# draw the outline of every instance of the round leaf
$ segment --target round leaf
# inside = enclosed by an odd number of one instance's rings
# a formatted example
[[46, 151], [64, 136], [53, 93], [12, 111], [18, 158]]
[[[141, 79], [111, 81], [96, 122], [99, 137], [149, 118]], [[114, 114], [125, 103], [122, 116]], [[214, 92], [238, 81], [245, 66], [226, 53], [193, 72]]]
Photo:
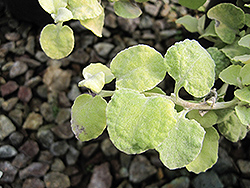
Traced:
[[176, 82], [176, 87], [175, 85], [176, 90], [176, 94], [182, 86], [185, 88], [187, 92], [196, 97], [202, 97], [209, 93], [212, 86], [213, 86], [215, 77], [215, 64], [213, 60], [207, 51], [203, 48], [200, 45], [197, 41], [191, 40], [186, 39], [185, 41], [177, 43], [169, 48], [165, 56], [165, 58], [168, 68], [168, 73], [174, 78]]
[[250, 85], [250, 73], [249, 75], [250, 71], [250, 64], [245, 64], [247, 65], [244, 65], [240, 72], [240, 75], [242, 79], [242, 84], [246, 85]]
[[217, 123], [217, 120], [218, 118], [215, 112], [211, 111], [209, 111], [203, 116], [200, 115], [199, 110], [194, 110], [190, 111], [187, 115], [187, 117], [190, 119], [195, 119], [202, 127], [207, 128], [211, 127]]
[[80, 82], [78, 84], [79, 87], [85, 87], [91, 89], [94, 93], [98, 93], [101, 92], [101, 91], [105, 84], [105, 74], [102, 72], [100, 72], [92, 76], [85, 80], [83, 80]]
[[119, 16], [126, 18], [136, 18], [140, 16], [142, 12], [140, 8], [134, 3], [133, 3], [129, 0], [121, 0], [116, 2], [115, 1], [114, 7], [115, 13]]
[[80, 0], [82, 1], [76, 0], [68, 0], [68, 6], [72, 13], [75, 19], [82, 20], [95, 18], [100, 15], [103, 11], [103, 9], [102, 7], [97, 0]]
[[67, 5], [67, 0], [38, 0], [39, 3], [44, 10], [50, 14], [54, 13], [54, 14], [58, 12], [56, 11], [60, 8], [65, 8]]
[[217, 162], [218, 156], [218, 152], [219, 138], [220, 138], [218, 133], [215, 128], [212, 127], [210, 128], [205, 129], [206, 132], [205, 137], [203, 143], [202, 149], [197, 158], [189, 164], [186, 166], [187, 170], [195, 173], [205, 172], [206, 170], [210, 168]]
[[250, 34], [249, 34], [245, 36], [240, 39], [238, 43], [239, 45], [245, 47], [250, 48]]
[[219, 76], [221, 80], [222, 80], [226, 83], [237, 86], [240, 86], [241, 82], [240, 78], [240, 74], [241, 66], [239, 65], [232, 65], [228, 67], [221, 72]]
[[190, 163], [191, 162], [197, 157], [201, 150], [203, 141], [204, 139], [205, 132], [203, 128], [197, 122], [193, 120], [189, 120], [185, 118], [179, 118], [175, 127], [170, 131], [169, 136], [165, 139], [163, 143], [156, 148], [160, 155], [160, 158], [164, 165], [170, 169], [174, 169], [183, 167]]
[[164, 63], [164, 60], [161, 54], [152, 48], [148, 46], [144, 45], [137, 45], [124, 50], [117, 54], [111, 63], [110, 67], [112, 72], [116, 78], [116, 86], [119, 90], [119, 88], [129, 88], [140, 91], [144, 91], [152, 89], [164, 79], [166, 72], [166, 67]]
[[74, 45], [74, 37], [73, 32], [71, 28], [67, 26], [63, 26], [59, 25], [50, 24], [46, 26], [45, 26], [42, 31], [40, 37], [40, 43], [43, 50], [46, 54], [48, 56], [53, 59], [59, 59], [63, 58], [67, 56], [72, 52]]
[[87, 141], [96, 138], [100, 135], [101, 135], [104, 130], [106, 126], [106, 108], [107, 104], [105, 100], [99, 96], [93, 97], [92, 96], [87, 94], [84, 94], [77, 97], [72, 107], [71, 122], [72, 129], [77, 138], [81, 140], [82, 141]]
[[189, 15], [185, 15], [187, 16], [184, 16], [180, 18], [176, 21], [176, 23], [181, 24], [190, 32], [198, 32], [198, 19]]
[[178, 2], [183, 6], [184, 6], [191, 9], [197, 9], [201, 6], [207, 1], [205, 0], [179, 0]]
[[59, 8], [57, 13], [54, 19], [55, 21], [55, 23], [68, 21], [69, 20], [73, 18], [72, 12], [66, 8]]
[[118, 149], [128, 154], [141, 153], [149, 149], [152, 149], [159, 145], [167, 136], [169, 132], [174, 126], [176, 122], [175, 118], [176, 112], [174, 109], [174, 103], [166, 98], [160, 97], [146, 97], [138, 92], [133, 90], [127, 89], [121, 89], [116, 91], [108, 105], [107, 110], [106, 116], [107, 118], [108, 132], [111, 140]]
[[236, 114], [240, 120], [242, 124], [246, 125], [250, 125], [250, 108], [248, 108], [244, 106], [236, 106], [235, 108]]
[[242, 101], [246, 102], [250, 104], [250, 87], [244, 87], [246, 88], [236, 90], [234, 93], [237, 98]]

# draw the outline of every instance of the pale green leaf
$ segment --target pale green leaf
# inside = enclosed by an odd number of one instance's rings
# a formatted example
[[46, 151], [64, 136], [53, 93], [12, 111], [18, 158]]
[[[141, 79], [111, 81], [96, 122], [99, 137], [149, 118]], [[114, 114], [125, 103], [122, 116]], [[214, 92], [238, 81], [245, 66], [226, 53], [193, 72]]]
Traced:
[[59, 8], [56, 15], [55, 16], [54, 21], [55, 19], [55, 23], [68, 21], [73, 18], [72, 12], [66, 8]]
[[202, 127], [207, 128], [211, 127], [217, 123], [217, 121], [218, 117], [214, 111], [210, 111], [206, 112], [202, 117], [201, 114], [200, 115], [199, 110], [194, 110], [190, 111], [187, 115], [187, 116], [189, 119], [193, 119], [197, 121]]
[[233, 44], [227, 45], [223, 48], [221, 50], [224, 54], [232, 60], [233, 60], [233, 58], [237, 56], [241, 56], [246, 54], [250, 54], [250, 49], [239, 45], [238, 42], [239, 41], [235, 41]]
[[165, 139], [163, 143], [157, 147], [156, 148], [160, 155], [160, 159], [163, 163], [164, 165], [170, 169], [174, 169], [183, 167], [190, 163], [191, 162], [197, 157], [201, 150], [203, 141], [204, 139], [205, 132], [203, 128], [197, 122], [193, 120], [189, 120], [185, 118], [179, 118], [175, 127], [169, 132], [169, 136]]
[[233, 115], [234, 111], [233, 109], [221, 109], [219, 110], [215, 110], [216, 115], [218, 116], [217, 123], [218, 124], [222, 123], [224, 121], [228, 120], [232, 113]]
[[220, 132], [224, 137], [233, 142], [236, 142], [240, 140], [244, 139], [247, 133], [247, 126], [242, 124], [238, 118], [235, 113], [232, 113], [227, 120], [219, 124], [218, 123], [218, 128]]
[[101, 91], [105, 84], [105, 74], [102, 72], [100, 72], [92, 76], [87, 79], [80, 81], [78, 84], [79, 87], [85, 87], [91, 89], [94, 93], [98, 93], [101, 92]]
[[236, 56], [231, 60], [238, 62], [239, 61], [245, 64], [249, 64], [250, 62], [250, 55], [245, 54], [245, 55]]
[[82, 20], [95, 18], [101, 14], [102, 12], [103, 14], [103, 9], [99, 2], [96, 0], [68, 0], [68, 7], [71, 11], [75, 19]]
[[119, 16], [126, 18], [135, 18], [139, 17], [142, 13], [141, 9], [134, 3], [133, 3], [129, 0], [120, 0], [116, 2], [115, 1], [114, 7], [115, 13]]
[[198, 19], [189, 15], [185, 15], [187, 16], [184, 16], [176, 20], [176, 23], [181, 24], [190, 32], [198, 32]]
[[166, 94], [161, 88], [157, 87], [156, 87], [152, 89], [144, 92], [143, 93], [146, 97], [155, 96], [155, 94], [158, 95], [156, 94], [166, 95]]
[[215, 22], [216, 21], [212, 20], [205, 30], [206, 31], [202, 34], [201, 34], [199, 38], [212, 37], [218, 37], [215, 31], [215, 25], [214, 27], [215, 23]]
[[207, 51], [203, 48], [200, 45], [197, 41], [191, 40], [186, 39], [185, 41], [177, 43], [169, 48], [165, 56], [165, 58], [168, 68], [168, 73], [174, 78], [176, 82], [176, 87], [175, 85], [176, 91], [174, 92], [178, 92], [181, 87], [185, 88], [187, 92], [196, 97], [202, 97], [209, 93], [212, 86], [213, 86], [215, 78], [215, 64], [213, 60]]
[[218, 156], [218, 152], [219, 138], [220, 138], [218, 133], [215, 128], [212, 127], [210, 128], [205, 129], [206, 132], [205, 137], [203, 143], [202, 149], [197, 158], [189, 164], [186, 166], [187, 170], [198, 174], [198, 173], [203, 172], [210, 168], [217, 162]]
[[246, 12], [245, 17], [245, 22], [247, 23], [245, 23], [249, 28], [250, 26], [250, 14], [247, 14]]
[[148, 0], [135, 0], [135, 1], [140, 3], [150, 1]]
[[231, 63], [229, 59], [229, 58], [226, 57], [224, 53], [219, 50], [219, 49], [215, 47], [211, 47], [207, 49], [207, 50], [213, 59], [216, 65], [215, 70], [216, 80], [219, 76], [220, 72], [230, 65]]
[[110, 69], [106, 66], [100, 63], [91, 63], [91, 64], [84, 68], [82, 72], [84, 78], [87, 79], [100, 72], [103, 72], [105, 75], [105, 83], [109, 83], [114, 79], [114, 75], [112, 74]]
[[181, 5], [191, 9], [197, 9], [201, 6], [207, 1], [205, 0], [179, 0], [179, 2]]
[[250, 48], [250, 34], [246, 35], [239, 40], [238, 44], [241, 46], [245, 47]]
[[230, 3], [222, 3], [213, 7], [209, 10], [207, 14], [210, 19], [214, 19], [215, 21], [215, 31], [222, 41], [228, 44], [232, 44], [234, 42], [237, 32], [244, 26], [245, 22], [245, 15], [243, 10], [236, 6]]
[[244, 87], [246, 88], [236, 90], [234, 93], [236, 97], [240, 100], [245, 102], [250, 103], [250, 87]]
[[240, 72], [242, 67], [239, 65], [232, 65], [228, 67], [221, 72], [219, 76], [221, 80], [225, 82], [226, 83], [237, 86], [240, 86], [241, 85]]
[[206, 17], [206, 15], [201, 16], [198, 20], [198, 27], [197, 25], [198, 31], [199, 33], [203, 33], [204, 32]]
[[242, 84], [245, 85], [250, 85], [250, 64], [245, 64], [247, 65], [244, 65], [242, 69], [240, 71], [240, 75], [242, 79]]
[[97, 138], [98, 136], [102, 134], [102, 133], [106, 127], [106, 114], [105, 116], [106, 108], [107, 104], [105, 100], [99, 96], [92, 97], [92, 96], [87, 94], [83, 94], [79, 96], [78, 96], [74, 102], [71, 113], [71, 123], [72, 129], [77, 138], [82, 141], [86, 141]]
[[128, 154], [141, 153], [149, 149], [152, 149], [159, 145], [168, 135], [169, 131], [175, 126], [176, 122], [175, 116], [176, 112], [174, 109], [174, 103], [166, 98], [160, 97], [146, 97], [138, 92], [130, 89], [120, 89], [115, 91], [115, 93], [112, 98], [108, 105], [106, 114], [107, 120], [108, 132], [111, 140], [116, 147], [120, 150]]
[[112, 72], [116, 78], [116, 86], [119, 90], [119, 88], [129, 88], [140, 91], [146, 91], [152, 89], [164, 79], [166, 72], [166, 66], [164, 63], [164, 59], [161, 54], [154, 49], [148, 46], [144, 45], [137, 45], [124, 50], [118, 53], [114, 58], [111, 63], [110, 67]]
[[250, 125], [250, 108], [245, 106], [236, 106], [235, 108], [236, 114], [241, 122], [242, 124], [246, 125]]
[[67, 56], [72, 52], [74, 45], [74, 37], [72, 29], [68, 26], [65, 26], [50, 24], [46, 26], [45, 26], [42, 31], [40, 37], [40, 43], [43, 50], [46, 54], [48, 56], [53, 59], [59, 59], [63, 58]]
[[96, 35], [99, 37], [102, 37], [102, 33], [104, 24], [104, 9], [103, 12], [98, 16], [94, 18], [90, 19], [80, 20], [80, 23], [85, 27], [90, 30]]
[[39, 3], [44, 10], [50, 14], [56, 14], [58, 9], [61, 8], [65, 8], [67, 5], [67, 0], [38, 0]]

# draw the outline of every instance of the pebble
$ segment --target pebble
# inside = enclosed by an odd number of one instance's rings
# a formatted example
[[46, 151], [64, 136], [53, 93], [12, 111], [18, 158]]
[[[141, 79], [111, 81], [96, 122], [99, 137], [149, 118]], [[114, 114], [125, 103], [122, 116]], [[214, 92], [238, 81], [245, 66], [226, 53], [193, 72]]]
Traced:
[[105, 26], [108, 27], [113, 28], [113, 29], [117, 28], [117, 17], [114, 13], [110, 13], [106, 15], [105, 18]]
[[100, 42], [94, 45], [94, 49], [96, 50], [97, 54], [101, 56], [102, 57], [107, 58], [112, 49], [115, 47], [113, 44], [105, 42]]
[[23, 153], [27, 156], [31, 158], [35, 157], [38, 153], [39, 151], [39, 147], [36, 141], [31, 140], [27, 140], [22, 146], [20, 146], [18, 150], [19, 150], [19, 152]]
[[230, 173], [229, 174], [225, 174], [220, 176], [220, 179], [225, 187], [228, 187], [232, 186], [239, 187], [237, 186], [238, 182], [238, 176], [237, 178], [236, 174]]
[[16, 41], [20, 39], [20, 34], [16, 32], [10, 32], [12, 33], [7, 33], [5, 34], [5, 38], [10, 41]]
[[23, 125], [23, 128], [26, 129], [36, 130], [40, 127], [39, 126], [43, 124], [43, 118], [40, 114], [33, 112], [29, 113], [29, 114]]
[[9, 137], [9, 139], [12, 145], [16, 147], [19, 147], [21, 144], [24, 138], [24, 135], [21, 133], [16, 131], [16, 132], [11, 133]]
[[47, 188], [65, 188], [70, 187], [70, 181], [69, 177], [62, 173], [56, 172], [51, 172], [49, 173], [44, 176], [44, 180], [46, 187]]
[[1, 93], [3, 97], [4, 97], [14, 92], [18, 89], [19, 86], [18, 85], [15, 81], [8, 81], [7, 83], [1, 86]]
[[30, 159], [31, 158], [26, 155], [22, 153], [18, 153], [15, 157], [12, 162], [12, 165], [20, 169], [21, 168], [25, 167], [30, 160]]
[[72, 104], [71, 103], [69, 99], [66, 95], [66, 92], [59, 92], [58, 95], [58, 102], [60, 106], [65, 108], [70, 107], [71, 107]]
[[53, 160], [53, 156], [50, 151], [46, 150], [42, 150], [44, 151], [40, 151], [38, 161], [43, 162], [48, 164], [52, 164]]
[[0, 158], [2, 159], [11, 158], [17, 155], [17, 151], [13, 146], [9, 145], [2, 145], [4, 146], [0, 146]]
[[78, 64], [85, 65], [87, 63], [90, 58], [90, 55], [81, 47], [80, 49], [76, 49], [67, 59], [75, 63], [80, 63]]
[[80, 154], [80, 152], [72, 146], [70, 146], [68, 151], [66, 155], [66, 161], [68, 165], [74, 165], [76, 162]]
[[44, 188], [45, 186], [44, 182], [40, 179], [38, 178], [27, 178], [26, 180], [25, 178], [24, 184], [23, 182], [22, 188]]
[[37, 133], [37, 137], [39, 141], [42, 145], [44, 147], [48, 149], [49, 147], [50, 149], [51, 144], [55, 143], [54, 142], [54, 134], [50, 131], [52, 130], [46, 129], [41, 129], [43, 130], [39, 130]]
[[56, 141], [58, 142], [54, 142], [50, 147], [50, 152], [55, 156], [61, 156], [63, 155], [68, 151], [69, 147], [69, 146], [66, 141]]
[[50, 168], [48, 164], [39, 162], [34, 162], [30, 164], [30, 165], [23, 169], [19, 171], [19, 175], [20, 179], [24, 179], [28, 177], [40, 177], [44, 176], [49, 169]]
[[99, 144], [97, 143], [92, 143], [88, 145], [87, 145], [82, 148], [82, 155], [86, 158], [88, 158], [92, 156], [97, 150], [99, 146]]
[[136, 29], [139, 24], [140, 24], [140, 20], [139, 18], [131, 19], [127, 19], [120, 17], [117, 18], [117, 19], [119, 27], [123, 30], [129, 32], [129, 33], [133, 33]]
[[56, 123], [60, 125], [61, 124], [62, 124], [70, 119], [71, 115], [71, 109], [69, 108], [60, 108], [55, 120]]
[[74, 133], [72, 131], [70, 122], [66, 122], [62, 124], [56, 126], [51, 129], [56, 136], [62, 139], [69, 139], [73, 137], [74, 135]]
[[28, 87], [33, 88], [39, 84], [42, 80], [43, 79], [39, 76], [36, 76], [26, 81], [24, 85]]
[[0, 141], [2, 141], [3, 140], [13, 132], [17, 129], [16, 128], [9, 118], [4, 115], [0, 115]]
[[115, 156], [118, 152], [118, 151], [114, 146], [108, 137], [107, 140], [106, 138], [103, 142], [102, 140], [101, 147], [101, 148], [105, 156]]
[[70, 100], [73, 101], [77, 98], [75, 97], [78, 97], [81, 93], [78, 86], [76, 85], [78, 84], [73, 84], [71, 89], [70, 90], [67, 95]]
[[20, 61], [16, 61], [11, 68], [9, 74], [10, 78], [14, 78], [25, 73], [28, 69], [28, 67], [26, 63]]
[[207, 171], [209, 172], [201, 173], [197, 176], [196, 176], [192, 182], [193, 187], [196, 188], [223, 188], [224, 186], [220, 180], [217, 174], [213, 171]]
[[250, 161], [245, 160], [241, 159], [240, 158], [237, 162], [237, 164], [244, 177], [250, 177]]
[[18, 169], [12, 165], [9, 161], [2, 161], [4, 162], [0, 162], [0, 170], [3, 174], [1, 178], [0, 179], [0, 183], [9, 183], [13, 182], [18, 171]]
[[162, 5], [162, 2], [161, 1], [157, 1], [155, 4], [145, 3], [144, 6], [145, 12], [154, 17], [155, 17], [157, 16]]
[[92, 176], [91, 177], [90, 182], [88, 186], [88, 188], [98, 188], [96, 187], [105, 188], [110, 188], [112, 184], [112, 175], [110, 173], [109, 166], [111, 166], [107, 162], [100, 165], [94, 167]]
[[52, 105], [46, 102], [44, 102], [40, 107], [40, 112], [45, 120], [48, 122], [51, 122], [55, 120], [55, 117], [53, 111]]
[[157, 169], [152, 165], [150, 163], [146, 157], [141, 155], [136, 155], [138, 156], [135, 156], [131, 163], [129, 170], [129, 180], [134, 183], [139, 183], [145, 180], [151, 176], [157, 173]]
[[18, 93], [18, 98], [24, 103], [28, 103], [31, 99], [33, 95], [32, 94], [31, 88], [24, 86], [20, 86]]
[[35, 41], [36, 43], [35, 38], [34, 36], [28, 36], [27, 41], [27, 43], [25, 47], [25, 50], [32, 55], [35, 55], [35, 43], [36, 45]]
[[2, 105], [3, 110], [8, 112], [14, 108], [17, 103], [19, 99], [16, 97], [12, 97], [14, 98], [11, 98], [3, 102]]
[[35, 58], [39, 61], [43, 63], [47, 61], [49, 60], [47, 59], [49, 59], [43, 51], [38, 50], [35, 54]]
[[15, 110], [11, 110], [8, 115], [9, 115], [9, 117], [16, 125], [20, 127], [22, 125], [23, 121], [23, 115], [24, 117], [22, 110], [18, 109], [13, 109]]
[[160, 188], [189, 188], [190, 184], [190, 181], [188, 177], [182, 176], [183, 177], [179, 177], [171, 181], [170, 183], [166, 184]]
[[60, 158], [55, 158], [54, 161], [51, 166], [51, 170], [55, 172], [62, 172], [65, 168], [65, 166], [63, 162]]
[[36, 93], [42, 98], [46, 99], [48, 95], [48, 89], [46, 85], [39, 85], [36, 90]]
[[153, 25], [153, 21], [152, 18], [147, 15], [143, 16], [142, 16], [140, 21], [139, 28], [142, 29], [151, 29]]

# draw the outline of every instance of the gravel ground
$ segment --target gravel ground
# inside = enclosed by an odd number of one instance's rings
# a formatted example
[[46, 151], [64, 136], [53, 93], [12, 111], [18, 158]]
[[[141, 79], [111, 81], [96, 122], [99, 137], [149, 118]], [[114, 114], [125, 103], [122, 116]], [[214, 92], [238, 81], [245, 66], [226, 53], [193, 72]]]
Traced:
[[[117, 52], [129, 46], [140, 43], [147, 44], [164, 54], [167, 48], [177, 41], [184, 39], [185, 33], [180, 27], [175, 25], [174, 21], [179, 17], [189, 13], [186, 9], [178, 6], [175, 1], [151, 1], [145, 4], [142, 16], [138, 19], [128, 20], [117, 17], [107, 4], [105, 26], [102, 38], [98, 38], [74, 21], [67, 23], [74, 29], [76, 42], [73, 53], [67, 58], [60, 60], [50, 60], [42, 51], [39, 44], [39, 34], [42, 28], [32, 23], [23, 21], [6, 11], [3, 2], [0, 0], [0, 146], [0, 188], [64, 188], [68, 187], [83, 188], [107, 188], [111, 187], [126, 188], [175, 188], [220, 188], [225, 187], [250, 188], [250, 161], [249, 134], [245, 140], [235, 143], [231, 143], [223, 138], [220, 139], [219, 159], [215, 166], [206, 172], [198, 175], [191, 173], [184, 169], [169, 171], [159, 160], [158, 155], [153, 149], [140, 155], [127, 155], [117, 150], [109, 140], [106, 132], [96, 140], [83, 143], [78, 141], [74, 136], [70, 127], [70, 108], [75, 98], [87, 90], [77, 87], [77, 83], [82, 79], [81, 70], [91, 62], [101, 62], [108, 65]], [[169, 87], [165, 90], [169, 93], [173, 89]]]

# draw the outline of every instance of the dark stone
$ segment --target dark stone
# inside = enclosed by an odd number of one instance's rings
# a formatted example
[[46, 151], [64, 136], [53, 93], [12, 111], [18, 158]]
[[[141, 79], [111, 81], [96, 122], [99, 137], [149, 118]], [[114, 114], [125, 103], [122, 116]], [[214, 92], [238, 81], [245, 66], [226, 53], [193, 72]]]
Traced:
[[50, 152], [55, 156], [60, 156], [64, 155], [67, 151], [69, 147], [69, 146], [66, 141], [58, 141], [54, 143], [53, 143], [50, 148]]
[[0, 147], [0, 158], [3, 159], [7, 158], [11, 158], [17, 155], [17, 151], [16, 150], [13, 146], [9, 145], [4, 145]]
[[43, 150], [45, 151], [41, 151], [39, 156], [38, 161], [50, 164], [53, 162], [53, 155], [47, 150]]
[[9, 118], [4, 115], [0, 115], [0, 141], [2, 141], [3, 140], [13, 132], [17, 129], [16, 128]]
[[30, 101], [33, 95], [32, 96], [32, 92], [30, 88], [25, 86], [21, 86], [19, 89], [18, 93], [18, 97], [22, 102], [27, 103]]
[[68, 151], [66, 155], [66, 161], [68, 165], [74, 165], [76, 162], [79, 156], [80, 152], [72, 146], [70, 146]]
[[19, 171], [19, 175], [20, 179], [24, 179], [28, 177], [40, 177], [44, 176], [49, 169], [49, 165], [45, 163], [38, 162], [34, 162], [30, 164], [30, 165], [23, 169]]
[[18, 153], [20, 154], [17, 154], [12, 162], [12, 165], [18, 168], [22, 168], [26, 166], [30, 159], [29, 157], [22, 153]]
[[88, 145], [87, 145], [82, 148], [82, 155], [87, 158], [88, 158], [93, 155], [94, 151], [95, 153], [98, 148], [99, 144], [97, 143], [93, 143]]
[[54, 135], [49, 129], [45, 129], [43, 130], [39, 130], [37, 134], [37, 137], [39, 141], [42, 145], [42, 146], [46, 148], [50, 148], [51, 145], [54, 141]]
[[22, 188], [44, 188], [45, 186], [44, 182], [41, 180], [37, 178], [29, 178], [25, 180], [23, 184]]
[[16, 147], [20, 146], [24, 138], [24, 135], [22, 133], [18, 132], [13, 132], [9, 137], [9, 139], [12, 145]]
[[62, 124], [54, 127], [51, 129], [55, 135], [62, 139], [69, 139], [73, 137], [74, 135], [74, 133], [72, 131], [70, 122], [66, 122]]
[[0, 171], [4, 172], [3, 173], [3, 175], [0, 179], [0, 184], [1, 182], [5, 183], [9, 183], [13, 182], [18, 171], [16, 167], [15, 167], [8, 161], [3, 161], [5, 162], [0, 162]]
[[70, 187], [70, 181], [69, 177], [64, 174], [57, 172], [51, 172], [47, 174], [46, 174], [44, 178], [44, 181], [47, 188], [65, 188]]
[[223, 188], [224, 186], [220, 180], [218, 176], [215, 172], [211, 171], [208, 172], [202, 173], [201, 173], [197, 176], [196, 176], [192, 182], [193, 187], [196, 188]]
[[38, 142], [36, 142], [32, 140], [29, 140], [25, 142], [18, 150], [23, 153], [27, 156], [31, 158], [32, 158], [37, 155], [39, 151], [39, 147], [37, 143]]

